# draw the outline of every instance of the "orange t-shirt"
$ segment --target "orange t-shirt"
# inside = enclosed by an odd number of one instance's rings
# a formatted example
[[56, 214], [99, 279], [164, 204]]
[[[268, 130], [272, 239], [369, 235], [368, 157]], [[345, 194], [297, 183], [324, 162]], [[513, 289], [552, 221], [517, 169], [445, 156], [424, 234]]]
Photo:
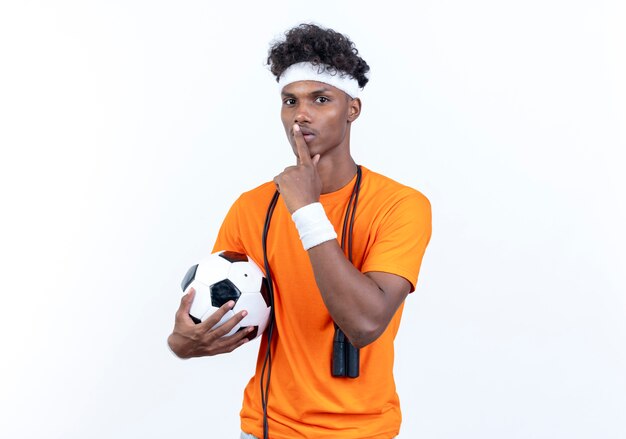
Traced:
[[[403, 305], [396, 313], [383, 333], [377, 340], [360, 350], [360, 376], [356, 379], [331, 377], [331, 359], [334, 325], [317, 287], [307, 253], [302, 247], [297, 230], [283, 202], [279, 197], [271, 222], [267, 245], [269, 261], [274, 281], [276, 327], [272, 339], [272, 370], [269, 394], [268, 417], [270, 437], [276, 439], [311, 438], [320, 439], [390, 439], [399, 433], [401, 414], [393, 376], [394, 347], [393, 342], [399, 326]], [[362, 167], [363, 174], [354, 225], [353, 244], [353, 263], [361, 272], [380, 271], [403, 276], [415, 287], [422, 258], [431, 235], [431, 210], [427, 198], [417, 191]], [[223, 223], [213, 250], [230, 250], [246, 253], [263, 268], [262, 232], [267, 209], [275, 189], [274, 183], [267, 183], [241, 195], [231, 208]], [[241, 418], [241, 430], [262, 438], [262, 412], [260, 385], [261, 369], [267, 346], [265, 333], [261, 342], [256, 371], [245, 390]], [[321, 202], [340, 239], [346, 207], [355, 183], [354, 178], [348, 185], [335, 192], [321, 195]]]

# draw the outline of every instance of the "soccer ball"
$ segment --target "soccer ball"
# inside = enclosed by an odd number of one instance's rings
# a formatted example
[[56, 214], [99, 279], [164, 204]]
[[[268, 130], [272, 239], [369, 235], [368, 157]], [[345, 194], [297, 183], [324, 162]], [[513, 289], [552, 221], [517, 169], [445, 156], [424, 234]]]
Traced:
[[185, 294], [193, 287], [195, 291], [195, 296], [189, 313], [192, 320], [197, 324], [204, 321], [220, 307], [230, 300], [236, 301], [234, 305], [213, 328], [219, 327], [241, 310], [245, 310], [249, 313], [225, 336], [231, 335], [249, 326], [254, 326], [255, 330], [246, 337], [251, 340], [260, 336], [267, 326], [271, 310], [267, 280], [260, 269], [251, 258], [244, 254], [230, 251], [221, 251], [211, 255], [190, 268], [182, 280], [181, 287]]

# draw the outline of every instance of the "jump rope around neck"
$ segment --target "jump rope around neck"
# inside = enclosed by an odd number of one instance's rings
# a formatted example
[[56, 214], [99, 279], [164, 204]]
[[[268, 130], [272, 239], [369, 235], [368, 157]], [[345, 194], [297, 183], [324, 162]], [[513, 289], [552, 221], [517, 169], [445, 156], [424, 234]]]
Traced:
[[[261, 373], [261, 394], [263, 413], [263, 439], [269, 439], [269, 429], [267, 413], [272, 361], [271, 350], [271, 344], [275, 321], [274, 293], [272, 277], [267, 254], [267, 238], [273, 213], [280, 193], [275, 190], [267, 210], [262, 237], [262, 245], [265, 271], [268, 283], [271, 310], [270, 315], [270, 320], [267, 330], [267, 347]], [[336, 377], [344, 377], [355, 378], [359, 376], [359, 350], [350, 343], [341, 329], [335, 324], [335, 332], [333, 342], [333, 352], [331, 366], [331, 376]], [[362, 176], [361, 166], [357, 165], [357, 174], [355, 183], [347, 206], [342, 229], [341, 242], [341, 249], [346, 253], [346, 236], [347, 238], [347, 252], [348, 260], [352, 263], [353, 228], [360, 189]]]

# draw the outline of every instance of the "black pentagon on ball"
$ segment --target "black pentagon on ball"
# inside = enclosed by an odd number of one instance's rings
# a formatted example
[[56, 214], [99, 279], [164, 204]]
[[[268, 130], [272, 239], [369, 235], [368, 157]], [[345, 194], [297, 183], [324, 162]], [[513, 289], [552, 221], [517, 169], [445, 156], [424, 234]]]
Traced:
[[267, 279], [263, 276], [261, 284], [260, 292], [264, 300], [267, 307], [270, 307], [271, 305], [269, 288]]
[[210, 286], [211, 294], [211, 299], [213, 307], [220, 307], [224, 304], [230, 300], [237, 301], [241, 294], [240, 290], [228, 279], [225, 279], [214, 284]]
[[183, 279], [181, 283], [182, 290], [185, 291], [191, 282], [194, 280], [195, 276], [198, 267], [198, 263], [189, 269]]
[[223, 258], [232, 263], [239, 262], [245, 262], [249, 261], [247, 255], [240, 253], [232, 251], [225, 251], [219, 254], [219, 256]]

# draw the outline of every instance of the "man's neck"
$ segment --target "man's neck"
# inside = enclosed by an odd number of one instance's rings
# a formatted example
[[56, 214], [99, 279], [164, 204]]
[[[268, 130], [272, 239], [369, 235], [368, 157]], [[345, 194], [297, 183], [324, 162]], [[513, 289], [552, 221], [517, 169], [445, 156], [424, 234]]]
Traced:
[[352, 157], [348, 154], [347, 158], [340, 160], [334, 160], [330, 157], [322, 157], [317, 167], [322, 183], [322, 192], [323, 194], [337, 191], [346, 185], [352, 180], [356, 173], [356, 164]]

